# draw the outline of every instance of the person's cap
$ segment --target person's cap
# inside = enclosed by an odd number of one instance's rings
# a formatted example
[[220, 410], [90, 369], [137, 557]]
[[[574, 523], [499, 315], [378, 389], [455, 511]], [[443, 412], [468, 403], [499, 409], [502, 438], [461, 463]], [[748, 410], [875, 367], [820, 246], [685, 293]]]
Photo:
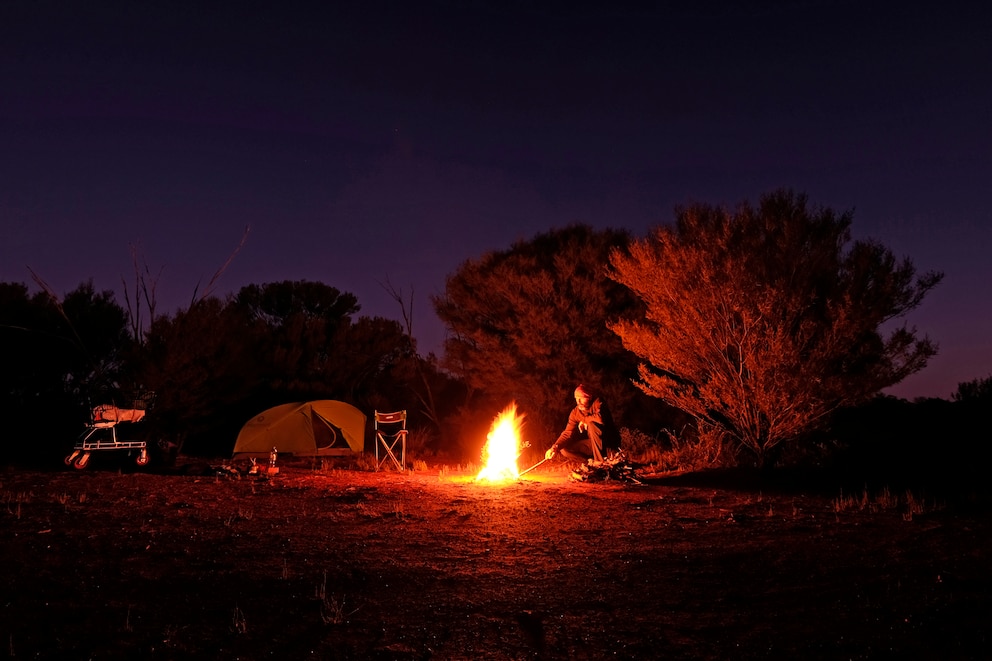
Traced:
[[583, 384], [579, 384], [576, 388], [574, 392], [574, 396], [577, 397], [581, 396], [588, 398], [592, 398], [593, 394], [589, 388]]

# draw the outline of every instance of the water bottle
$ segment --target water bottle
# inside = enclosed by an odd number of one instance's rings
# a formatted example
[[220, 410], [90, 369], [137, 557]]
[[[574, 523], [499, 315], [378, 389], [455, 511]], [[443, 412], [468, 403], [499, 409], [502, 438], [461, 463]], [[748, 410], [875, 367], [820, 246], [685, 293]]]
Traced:
[[273, 447], [270, 453], [269, 458], [269, 467], [274, 468], [276, 464], [277, 456], [277, 451], [276, 447]]

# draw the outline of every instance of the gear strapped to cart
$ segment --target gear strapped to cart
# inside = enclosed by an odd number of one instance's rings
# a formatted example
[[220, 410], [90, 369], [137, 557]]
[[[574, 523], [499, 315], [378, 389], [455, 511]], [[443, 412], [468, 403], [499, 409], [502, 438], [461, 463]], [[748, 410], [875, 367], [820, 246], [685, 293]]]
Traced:
[[135, 453], [136, 457], [135, 461], [138, 466], [144, 466], [150, 463], [146, 440], [127, 440], [119, 437], [117, 426], [121, 424], [130, 425], [143, 421], [154, 400], [154, 392], [147, 392], [131, 400], [129, 409], [113, 404], [103, 404], [92, 408], [90, 421], [78, 439], [71, 454], [64, 459], [66, 464], [82, 471], [88, 464], [93, 451], [127, 450], [129, 454]]

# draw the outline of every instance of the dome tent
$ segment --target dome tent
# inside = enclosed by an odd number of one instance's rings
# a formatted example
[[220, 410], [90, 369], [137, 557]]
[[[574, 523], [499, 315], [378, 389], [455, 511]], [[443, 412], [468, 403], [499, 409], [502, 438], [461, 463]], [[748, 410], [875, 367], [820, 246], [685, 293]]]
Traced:
[[287, 403], [270, 408], [258, 414], [243, 426], [237, 438], [232, 458], [267, 457], [274, 446], [280, 454], [290, 454], [294, 456], [331, 456], [363, 452], [367, 416], [355, 407], [344, 402], [331, 400], [314, 400], [316, 401]]

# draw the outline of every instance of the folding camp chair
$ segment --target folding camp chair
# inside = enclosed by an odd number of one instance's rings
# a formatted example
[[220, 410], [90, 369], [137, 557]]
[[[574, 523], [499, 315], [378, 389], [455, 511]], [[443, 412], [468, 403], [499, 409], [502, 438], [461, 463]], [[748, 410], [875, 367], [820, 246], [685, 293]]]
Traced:
[[398, 471], [403, 471], [405, 466], [406, 439], [408, 432], [406, 425], [407, 414], [406, 410], [392, 412], [374, 412], [374, 422], [376, 438], [375, 445], [376, 467], [377, 472], [388, 460]]

